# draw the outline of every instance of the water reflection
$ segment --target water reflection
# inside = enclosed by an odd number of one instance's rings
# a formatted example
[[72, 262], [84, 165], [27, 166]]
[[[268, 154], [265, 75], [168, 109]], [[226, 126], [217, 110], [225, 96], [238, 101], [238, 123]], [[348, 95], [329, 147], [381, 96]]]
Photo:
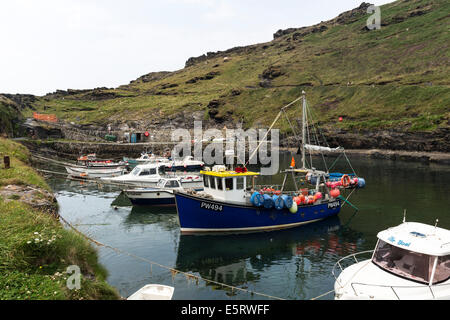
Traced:
[[[263, 272], [275, 264], [291, 263], [294, 258], [298, 258], [297, 263], [298, 272], [304, 272], [306, 264], [323, 263], [323, 259], [334, 260], [338, 256], [356, 252], [361, 236], [342, 226], [339, 217], [334, 217], [315, 223], [295, 228], [277, 231], [245, 234], [211, 235], [180, 235], [176, 264], [177, 269], [188, 272], [198, 272], [203, 278], [224, 283], [229, 285], [238, 286], [258, 280]], [[309, 261], [302, 264], [302, 260]]]

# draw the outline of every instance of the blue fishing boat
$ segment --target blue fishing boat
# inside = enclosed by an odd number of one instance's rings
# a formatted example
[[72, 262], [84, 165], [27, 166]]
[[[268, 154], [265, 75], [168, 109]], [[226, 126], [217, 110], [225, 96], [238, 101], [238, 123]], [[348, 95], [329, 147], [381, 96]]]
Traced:
[[293, 227], [321, 220], [339, 213], [341, 205], [341, 198], [335, 198], [326, 193], [324, 197], [319, 198], [312, 204], [298, 204], [294, 201], [295, 193], [287, 192], [278, 195], [265, 191], [256, 191], [255, 187], [246, 188], [247, 180], [260, 174], [244, 170], [232, 171], [219, 168], [213, 170], [200, 172], [203, 177], [204, 187], [204, 192], [188, 192], [178, 191], [174, 192], [181, 231], [183, 233], [212, 232], [248, 232], [273, 230]]
[[[286, 108], [303, 98], [301, 150], [302, 154], [302, 168], [296, 168], [294, 158], [292, 158], [291, 166], [284, 171], [285, 175], [282, 186], [277, 190], [270, 187], [255, 186], [255, 178], [261, 173], [248, 171], [245, 165], [229, 171], [224, 165], [216, 165], [211, 169], [207, 168], [199, 172], [203, 178], [204, 190], [200, 192], [194, 192], [174, 191], [180, 226], [182, 233], [222, 232], [247, 232], [264, 231], [289, 228], [322, 220], [329, 217], [337, 215], [344, 203], [349, 203], [347, 198], [342, 197], [341, 192], [349, 189], [352, 191], [365, 186], [365, 181], [355, 174], [351, 175], [337, 173], [330, 176], [329, 170], [325, 171], [318, 170], [312, 166], [312, 157], [310, 157], [310, 168], [306, 166], [306, 151], [319, 153], [328, 152], [342, 152], [343, 148], [330, 148], [311, 143], [311, 136], [308, 132], [308, 113], [304, 91], [303, 96], [299, 98], [282, 108], [271, 127], [284, 112]], [[286, 177], [292, 176], [295, 189], [291, 191], [285, 191]], [[308, 188], [299, 188], [299, 181], [303, 186], [305, 181], [310, 184]], [[250, 156], [249, 160], [254, 156], [262, 141]], [[297, 175], [305, 176], [298, 181]]]

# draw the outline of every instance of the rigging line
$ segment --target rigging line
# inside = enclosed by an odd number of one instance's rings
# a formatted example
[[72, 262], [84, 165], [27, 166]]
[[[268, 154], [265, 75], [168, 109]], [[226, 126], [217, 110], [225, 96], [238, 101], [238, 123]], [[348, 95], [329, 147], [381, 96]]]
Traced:
[[200, 280], [218, 285], [247, 293], [254, 294], [262, 296], [273, 299], [281, 300], [285, 300], [285, 299], [278, 297], [237, 287], [233, 286], [223, 283], [212, 280], [206, 279], [200, 276], [194, 275], [194, 274], [175, 269], [158, 263], [129, 252], [106, 244], [100, 242], [86, 235], [73, 226], [73, 225], [61, 216], [60, 215], [61, 220], [65, 223], [76, 232], [89, 241], [90, 241], [98, 246], [108, 248], [116, 252], [116, 253], [125, 254], [136, 259], [149, 263], [151, 266], [155, 265], [170, 271], [174, 275], [179, 273], [185, 275], [188, 279], [192, 278]]
[[356, 177], [358, 176], [355, 171], [351, 164], [351, 163], [347, 156], [345, 152], [345, 150], [343, 150], [343, 153], [348, 163]]
[[[307, 139], [309, 144], [311, 144], [309, 129], [308, 122], [308, 112], [306, 112], [306, 125]], [[311, 165], [310, 164], [311, 170], [313, 166], [312, 157], [312, 151], [310, 151], [309, 154]], [[306, 110], [308, 109], [308, 105], [306, 101]]]
[[[329, 145], [323, 133], [322, 134], [322, 129], [321, 131], [320, 126], [317, 126], [319, 132], [323, 139], [326, 146], [329, 147]], [[310, 112], [315, 119], [318, 119], [318, 117], [316, 117], [316, 115], [312, 109], [310, 109]]]
[[[313, 134], [314, 140], [319, 147], [320, 145], [320, 141], [316, 126], [313, 124], [312, 123]], [[326, 171], [328, 171], [328, 167], [323, 152], [319, 150], [320, 153], [325, 167]], [[310, 116], [311, 119], [315, 119], [313, 116], [313, 114], [311, 108], [307, 107], [307, 112], [309, 112]], [[327, 142], [325, 140], [325, 144], [328, 146]]]
[[333, 163], [329, 169], [330, 171], [332, 169], [339, 159], [343, 154], [344, 153], [340, 153], [339, 155]]
[[277, 115], [275, 119], [269, 128], [257, 147], [249, 157], [249, 158], [246, 163], [245, 166], [248, 164], [251, 159], [255, 154], [262, 144], [273, 127], [278, 120], [281, 115], [284, 111], [284, 109], [285, 109], [301, 99], [302, 99], [302, 97], [298, 97], [298, 98], [281, 108], [280, 112]]
[[297, 140], [299, 140], [299, 138], [297, 134], [293, 125], [292, 125], [286, 112], [283, 110], [285, 116], [293, 132], [296, 139]]

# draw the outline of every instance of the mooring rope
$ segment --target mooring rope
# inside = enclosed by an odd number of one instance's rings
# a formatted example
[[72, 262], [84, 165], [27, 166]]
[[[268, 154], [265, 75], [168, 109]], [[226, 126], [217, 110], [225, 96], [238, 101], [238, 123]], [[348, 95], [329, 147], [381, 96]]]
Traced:
[[89, 241], [97, 245], [98, 246], [108, 248], [120, 254], [124, 254], [134, 258], [145, 262], [150, 264], [151, 266], [155, 265], [161, 268], [169, 270], [172, 274], [173, 279], [177, 274], [181, 274], [185, 275], [187, 280], [193, 279], [200, 280], [224, 287], [230, 288], [232, 291], [241, 291], [253, 295], [257, 295], [266, 297], [270, 299], [285, 300], [285, 299], [263, 293], [245, 289], [237, 287], [216, 281], [208, 279], [186, 272], [170, 267], [161, 264], [142, 257], [124, 250], [102, 243], [86, 235], [80, 231], [69, 222], [60, 215], [61, 220], [76, 232]]

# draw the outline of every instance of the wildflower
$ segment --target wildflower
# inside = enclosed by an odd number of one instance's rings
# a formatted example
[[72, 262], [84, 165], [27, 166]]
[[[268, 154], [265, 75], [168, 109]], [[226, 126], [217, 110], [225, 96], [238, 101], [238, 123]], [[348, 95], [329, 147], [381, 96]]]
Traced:
[[32, 241], [27, 241], [27, 244], [30, 244], [31, 242]]
[[38, 232], [34, 232], [35, 236], [36, 235], [40, 234]]

